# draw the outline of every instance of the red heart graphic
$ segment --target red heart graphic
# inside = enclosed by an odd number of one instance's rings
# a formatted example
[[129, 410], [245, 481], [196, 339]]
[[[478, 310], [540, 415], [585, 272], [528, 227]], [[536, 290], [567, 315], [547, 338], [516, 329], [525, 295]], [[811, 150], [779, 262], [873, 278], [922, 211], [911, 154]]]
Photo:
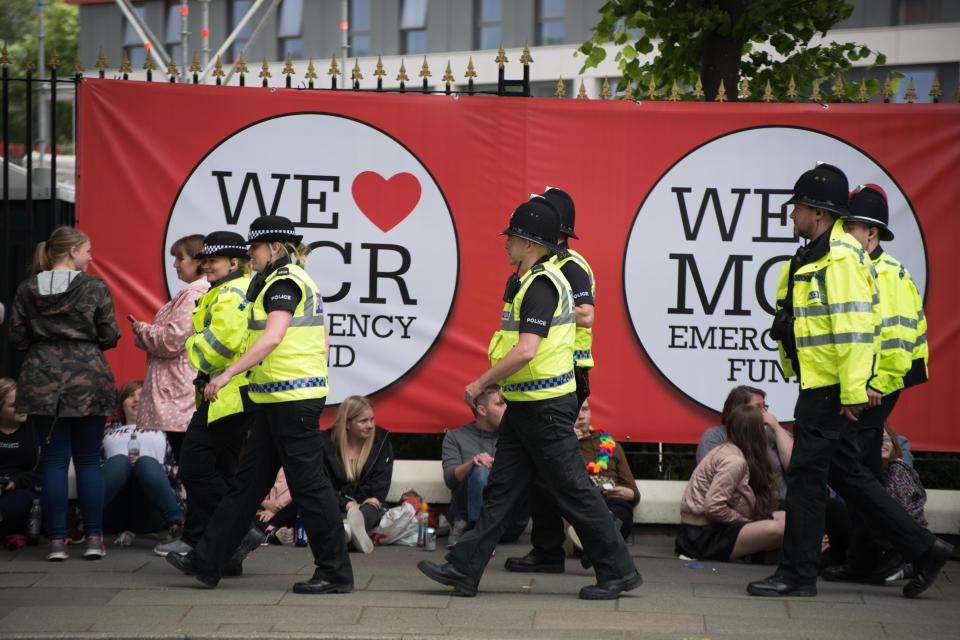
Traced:
[[421, 187], [416, 177], [406, 172], [398, 173], [388, 179], [373, 171], [365, 171], [357, 175], [352, 184], [352, 195], [358, 207], [370, 221], [383, 231], [387, 232], [405, 219], [416, 208], [421, 196]]

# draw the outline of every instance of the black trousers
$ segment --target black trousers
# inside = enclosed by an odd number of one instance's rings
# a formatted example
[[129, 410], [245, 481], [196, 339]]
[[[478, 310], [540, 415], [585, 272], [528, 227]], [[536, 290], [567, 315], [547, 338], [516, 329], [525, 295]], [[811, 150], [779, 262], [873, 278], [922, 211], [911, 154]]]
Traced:
[[601, 495], [587, 476], [572, 425], [577, 414], [576, 395], [572, 393], [559, 398], [528, 402], [509, 401], [501, 422], [496, 456], [484, 494], [483, 508], [475, 527], [464, 534], [457, 545], [445, 558], [459, 570], [477, 579], [481, 577], [495, 547], [509, 523], [509, 517], [529, 493], [534, 481], [538, 480], [548, 489], [561, 514], [574, 528], [582, 541], [586, 554], [594, 564], [599, 582], [630, 577], [636, 572], [634, 563]]
[[320, 577], [334, 583], [353, 583], [352, 567], [348, 556], [337, 499], [322, 460], [322, 436], [319, 430], [319, 418], [325, 403], [324, 399], [259, 404], [241, 457], [235, 484], [220, 503], [195, 549], [197, 566], [201, 574], [217, 577], [247, 531], [261, 502], [275, 482], [278, 471], [283, 467], [293, 500], [297, 503]]
[[787, 474], [786, 519], [783, 555], [777, 574], [798, 584], [814, 584], [817, 579], [828, 483], [864, 520], [869, 529], [883, 534], [906, 560], [912, 560], [927, 551], [935, 540], [932, 534], [918, 525], [895, 500], [886, 493], [876, 476], [862, 464], [857, 423], [850, 423], [840, 412], [840, 387], [835, 386], [801, 390], [796, 404], [793, 453]]
[[[883, 397], [879, 406], [869, 408], [860, 414], [857, 426], [857, 443], [861, 454], [860, 463], [883, 484], [882, 445], [885, 422], [896, 405], [900, 392], [896, 392]], [[851, 523], [847, 562], [857, 574], [866, 575], [874, 569], [889, 545], [883, 538], [882, 532], [872, 531], [867, 527], [864, 518], [855, 508], [851, 507], [850, 512]]]
[[[531, 542], [535, 555], [547, 562], [562, 562], [565, 555], [563, 547], [565, 538], [561, 515], [558, 508], [544, 487], [538, 484], [534, 489], [530, 503], [536, 506], [532, 510]], [[626, 539], [632, 531], [633, 519], [633, 507], [629, 502], [613, 499], [608, 499], [600, 493], [608, 511], [608, 517], [613, 518], [622, 538]], [[597, 486], [596, 491], [601, 492]]]
[[185, 435], [178, 459], [180, 478], [187, 492], [187, 509], [182, 539], [192, 545], [197, 544], [217, 506], [233, 484], [239, 462], [240, 454], [253, 414], [242, 413], [224, 418], [211, 425], [207, 424], [203, 411], [198, 410], [194, 413]]

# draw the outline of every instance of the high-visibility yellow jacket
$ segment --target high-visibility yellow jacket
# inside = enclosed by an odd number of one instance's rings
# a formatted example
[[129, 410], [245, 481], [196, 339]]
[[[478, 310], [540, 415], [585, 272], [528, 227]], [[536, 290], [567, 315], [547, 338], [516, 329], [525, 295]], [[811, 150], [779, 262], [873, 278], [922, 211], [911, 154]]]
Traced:
[[[879, 296], [872, 263], [856, 239], [846, 233], [839, 218], [829, 232], [829, 250], [819, 259], [799, 267], [793, 277], [793, 323], [800, 372], [796, 372], [781, 343], [780, 348], [781, 363], [787, 376], [799, 375], [802, 389], [817, 388], [839, 384], [841, 391], [841, 403], [847, 405], [867, 403], [866, 384], [874, 376], [879, 348], [880, 327]], [[787, 294], [790, 262], [781, 271], [777, 289], [778, 309]]]
[[870, 383], [871, 387], [885, 395], [904, 388], [904, 376], [914, 367], [922, 367], [922, 380], [926, 379], [928, 368], [928, 348], [926, 340], [926, 322], [919, 293], [907, 270], [896, 258], [882, 251], [873, 261], [876, 271], [880, 297], [881, 331], [880, 353], [877, 373]]
[[[215, 377], [242, 354], [246, 342], [247, 324], [247, 306], [246, 291], [251, 280], [238, 271], [232, 273], [223, 281], [208, 290], [198, 301], [192, 317], [195, 333], [186, 339], [186, 352], [191, 365], [210, 378]], [[236, 375], [219, 393], [217, 399], [211, 402], [207, 409], [207, 424], [212, 424], [221, 419], [243, 411], [241, 388], [246, 386], [246, 377]], [[196, 402], [198, 409], [203, 404], [203, 396], [198, 392]]]
[[[575, 341], [574, 358], [578, 367], [587, 368], [592, 368], [595, 364], [592, 352], [592, 328], [576, 326], [575, 333]], [[596, 298], [595, 281], [594, 274], [588, 262], [578, 253], [568, 248], [566, 256], [562, 259], [553, 257], [559, 269], [568, 262], [574, 262], [586, 272], [589, 278], [591, 296]]]
[[250, 369], [248, 389], [250, 400], [256, 403], [274, 403], [300, 400], [324, 398], [328, 392], [326, 343], [322, 299], [316, 285], [304, 269], [294, 264], [287, 264], [269, 274], [255, 302], [251, 305], [248, 324], [250, 345], [262, 336], [266, 326], [267, 314], [264, 305], [264, 298], [270, 286], [280, 280], [287, 279], [297, 285], [301, 292], [301, 297], [282, 341], [264, 360]]
[[494, 333], [488, 348], [488, 356], [492, 366], [500, 361], [519, 342], [520, 310], [524, 296], [534, 279], [539, 277], [548, 279], [558, 291], [558, 301], [546, 337], [541, 340], [534, 358], [515, 373], [499, 382], [504, 399], [515, 401], [536, 401], [563, 396], [576, 390], [573, 370], [574, 364], [573, 354], [575, 337], [575, 313], [569, 284], [554, 261], [545, 261], [534, 265], [521, 279], [519, 290], [512, 302], [505, 303], [501, 317], [501, 329]]

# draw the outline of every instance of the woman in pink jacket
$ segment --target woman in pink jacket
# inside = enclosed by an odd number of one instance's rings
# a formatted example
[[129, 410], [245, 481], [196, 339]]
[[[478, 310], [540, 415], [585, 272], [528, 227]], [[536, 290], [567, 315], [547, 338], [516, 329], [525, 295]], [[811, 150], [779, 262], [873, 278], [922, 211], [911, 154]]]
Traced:
[[776, 511], [779, 500], [778, 482], [767, 452], [767, 439], [761, 409], [750, 405], [741, 405], [731, 411], [727, 426], [727, 441], [709, 452], [696, 467], [684, 492], [681, 503], [681, 529], [677, 536], [675, 548], [677, 554], [691, 558], [728, 561], [759, 552], [778, 549], [782, 546], [784, 530], [784, 511]]
[[200, 262], [194, 258], [203, 246], [203, 235], [188, 235], [176, 241], [170, 250], [179, 279], [189, 285], [159, 310], [151, 323], [136, 320], [132, 315], [128, 316], [134, 332], [136, 345], [147, 353], [146, 373], [136, 422], [139, 428], [165, 431], [177, 461], [187, 426], [195, 409], [195, 389], [193, 381], [197, 371], [189, 364], [185, 350], [185, 341], [194, 331], [191, 315], [197, 301], [210, 286], [200, 272]]

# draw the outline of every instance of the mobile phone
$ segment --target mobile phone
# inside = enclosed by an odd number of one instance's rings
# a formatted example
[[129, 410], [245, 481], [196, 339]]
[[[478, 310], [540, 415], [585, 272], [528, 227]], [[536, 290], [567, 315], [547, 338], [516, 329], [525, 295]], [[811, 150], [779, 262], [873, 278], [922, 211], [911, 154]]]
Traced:
[[601, 484], [601, 489], [604, 491], [608, 491], [614, 489], [615, 487], [614, 483], [608, 481]]

